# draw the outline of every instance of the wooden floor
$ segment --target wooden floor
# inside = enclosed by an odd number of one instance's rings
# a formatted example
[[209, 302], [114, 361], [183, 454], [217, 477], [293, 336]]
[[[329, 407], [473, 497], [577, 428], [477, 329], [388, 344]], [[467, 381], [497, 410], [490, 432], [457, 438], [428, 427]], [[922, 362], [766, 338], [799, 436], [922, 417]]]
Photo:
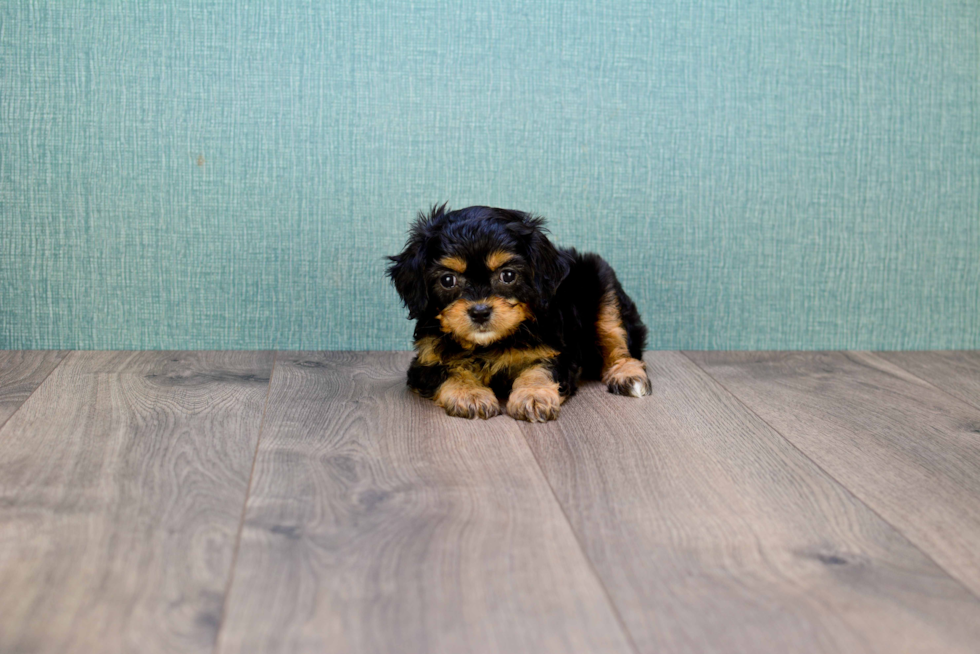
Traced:
[[485, 422], [451, 418], [404, 387], [408, 353], [273, 352], [0, 352], [0, 652], [216, 652], [567, 653], [696, 652], [980, 652], [980, 352], [894, 353], [648, 352], [653, 397], [619, 398], [592, 383], [563, 406], [559, 421], [535, 426], [501, 416]]

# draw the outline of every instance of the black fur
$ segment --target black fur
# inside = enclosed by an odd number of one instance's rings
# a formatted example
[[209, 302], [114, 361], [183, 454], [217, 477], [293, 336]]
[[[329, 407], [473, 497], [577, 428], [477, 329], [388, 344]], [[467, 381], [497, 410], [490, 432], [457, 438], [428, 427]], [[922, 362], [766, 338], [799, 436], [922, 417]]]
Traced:
[[[632, 300], [625, 294], [611, 266], [596, 254], [555, 247], [545, 234], [543, 219], [518, 211], [476, 206], [450, 212], [444, 203], [426, 214], [420, 213], [410, 230], [408, 241], [402, 253], [388, 258], [391, 263], [387, 272], [416, 323], [415, 340], [431, 337], [439, 339], [439, 351], [444, 359], [463, 357], [492, 360], [500, 351], [510, 348], [533, 348], [544, 344], [560, 353], [548, 364], [563, 396], [574, 394], [580, 377], [599, 378], [602, 371], [602, 354], [597, 342], [596, 323], [602, 297], [611, 289], [616, 295], [631, 357], [642, 360], [647, 331]], [[524, 321], [514, 334], [483, 347], [464, 347], [441, 329], [437, 314], [454, 299], [460, 297], [475, 301], [493, 294], [490, 279], [474, 270], [465, 287], [448, 292], [439, 285], [439, 275], [446, 271], [435, 264], [444, 256], [454, 255], [470, 261], [480, 261], [494, 249], [519, 255], [515, 267], [519, 280], [509, 294], [530, 306], [534, 317]], [[408, 372], [408, 385], [425, 397], [431, 397], [448, 376], [443, 365], [421, 365], [416, 357]], [[488, 385], [501, 398], [507, 397], [513, 378], [500, 373]], [[626, 392], [609, 387], [614, 392]]]

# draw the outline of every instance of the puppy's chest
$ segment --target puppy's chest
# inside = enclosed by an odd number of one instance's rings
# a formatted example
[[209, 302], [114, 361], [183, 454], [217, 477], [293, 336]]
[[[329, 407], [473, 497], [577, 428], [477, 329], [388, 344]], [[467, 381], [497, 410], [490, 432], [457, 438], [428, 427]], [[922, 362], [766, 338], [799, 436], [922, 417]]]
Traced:
[[445, 363], [448, 368], [467, 371], [475, 375], [482, 383], [488, 384], [492, 378], [504, 376], [513, 379], [529, 368], [559, 356], [557, 351], [545, 345], [539, 345], [532, 347], [512, 347], [491, 349], [466, 353], [460, 353], [455, 356], [451, 356]]

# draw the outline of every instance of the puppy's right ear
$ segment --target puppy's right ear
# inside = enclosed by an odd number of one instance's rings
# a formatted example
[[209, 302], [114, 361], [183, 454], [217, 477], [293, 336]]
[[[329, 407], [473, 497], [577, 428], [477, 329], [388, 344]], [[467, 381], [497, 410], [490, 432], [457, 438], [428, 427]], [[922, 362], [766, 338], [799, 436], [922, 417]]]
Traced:
[[412, 233], [403, 252], [397, 255], [387, 257], [392, 263], [387, 269], [387, 273], [408, 310], [410, 319], [418, 318], [425, 311], [428, 301], [427, 287], [424, 278], [425, 263], [424, 238], [419, 234]]
[[428, 290], [425, 278], [425, 270], [427, 262], [427, 243], [431, 235], [431, 229], [433, 221], [444, 214], [446, 205], [434, 207], [428, 216], [420, 212], [416, 221], [411, 228], [405, 248], [400, 254], [387, 257], [391, 263], [386, 271], [409, 312], [409, 319], [416, 319], [424, 313], [428, 305]]

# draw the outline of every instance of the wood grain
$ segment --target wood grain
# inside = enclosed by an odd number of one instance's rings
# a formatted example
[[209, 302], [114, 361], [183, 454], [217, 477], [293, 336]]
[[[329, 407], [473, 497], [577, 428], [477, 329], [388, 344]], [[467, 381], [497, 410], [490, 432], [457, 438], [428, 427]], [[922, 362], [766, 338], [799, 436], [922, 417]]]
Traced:
[[680, 353], [659, 352], [645, 355], [654, 391], [649, 400], [610, 396], [601, 385], [590, 384], [564, 405], [557, 423], [522, 426], [526, 437], [640, 651], [645, 652], [974, 652], [980, 639], [980, 601], [897, 532], [743, 406]]
[[880, 352], [875, 354], [901, 367], [963, 401], [980, 409], [980, 351], [930, 351], [928, 352]]
[[209, 652], [214, 647], [273, 360], [270, 353], [131, 353], [73, 352], [0, 431], [0, 652]]
[[943, 567], [980, 596], [980, 410], [954, 398], [890, 362], [868, 353], [741, 353], [700, 352], [690, 354], [694, 360], [795, 445], [892, 524]]
[[513, 420], [503, 415], [487, 421], [449, 418], [432, 403], [413, 396], [405, 386], [408, 353], [280, 353], [277, 362], [219, 652], [398, 652], [508, 652], [630, 652], [630, 647], [607, 599]]
[[0, 351], [0, 428], [65, 357], [69, 351], [7, 351]]

